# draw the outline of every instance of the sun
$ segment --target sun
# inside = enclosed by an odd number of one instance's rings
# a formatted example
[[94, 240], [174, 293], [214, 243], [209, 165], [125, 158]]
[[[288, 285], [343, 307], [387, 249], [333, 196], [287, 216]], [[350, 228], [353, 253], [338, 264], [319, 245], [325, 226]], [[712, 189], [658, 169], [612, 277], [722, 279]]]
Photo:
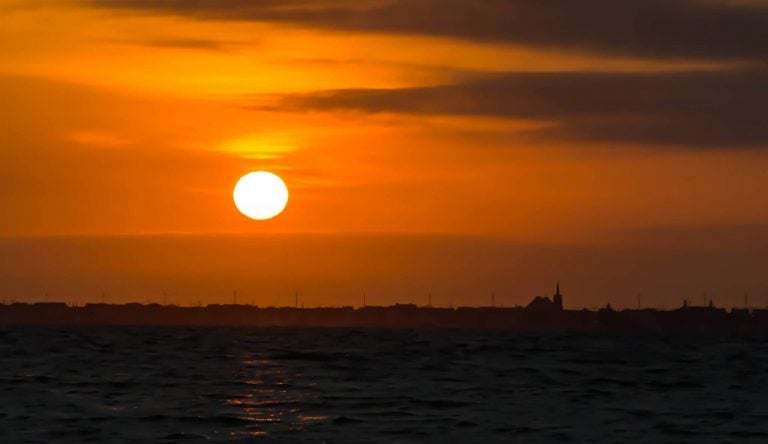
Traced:
[[283, 180], [278, 176], [272, 173], [264, 171], [257, 171], [245, 175], [239, 179], [234, 189], [233, 196], [236, 207], [243, 214], [251, 219], [262, 220], [273, 218], [282, 212], [286, 206], [288, 199], [288, 190]]

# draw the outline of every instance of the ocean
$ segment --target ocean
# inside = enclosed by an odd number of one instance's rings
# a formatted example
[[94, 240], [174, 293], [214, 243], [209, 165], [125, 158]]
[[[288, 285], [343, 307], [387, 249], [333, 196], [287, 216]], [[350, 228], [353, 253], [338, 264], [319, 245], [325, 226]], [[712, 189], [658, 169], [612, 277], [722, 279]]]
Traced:
[[6, 327], [0, 330], [0, 442], [347, 442], [351, 443], [490, 442], [768, 442], [768, 337], [691, 334], [526, 334], [500, 331], [237, 328], [98, 328]]

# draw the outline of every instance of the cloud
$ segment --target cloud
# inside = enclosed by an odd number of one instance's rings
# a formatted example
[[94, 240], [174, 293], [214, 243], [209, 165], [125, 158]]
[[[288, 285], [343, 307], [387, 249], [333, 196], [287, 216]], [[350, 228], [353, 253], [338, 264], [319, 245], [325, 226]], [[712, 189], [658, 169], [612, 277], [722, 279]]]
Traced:
[[768, 72], [760, 69], [647, 73], [594, 73], [590, 72], [520, 73], [514, 72], [472, 78], [456, 84], [398, 89], [349, 89], [283, 97], [280, 106], [291, 109], [331, 111], [346, 110], [374, 113], [382, 112], [435, 115], [458, 115], [530, 120], [550, 122], [549, 126], [528, 134], [537, 139], [598, 142], [711, 146], [768, 146]]
[[141, 42], [143, 45], [155, 47], [179, 49], [207, 50], [208, 51], [228, 51], [234, 43], [206, 39], [184, 38], [159, 38], [157, 39], [152, 39]]
[[198, 18], [282, 22], [338, 30], [416, 34], [536, 46], [548, 48], [585, 51], [613, 55], [654, 58], [671, 58], [717, 60], [764, 60], [768, 49], [768, 5], [760, 2], [727, 2], [708, 0], [465, 0], [316, 0], [197, 0], [87, 0], [90, 5], [106, 8], [137, 9], [191, 16]]
[[99, 148], [121, 148], [130, 145], [132, 141], [120, 135], [111, 132], [86, 129], [72, 131], [65, 135], [64, 139], [79, 144]]

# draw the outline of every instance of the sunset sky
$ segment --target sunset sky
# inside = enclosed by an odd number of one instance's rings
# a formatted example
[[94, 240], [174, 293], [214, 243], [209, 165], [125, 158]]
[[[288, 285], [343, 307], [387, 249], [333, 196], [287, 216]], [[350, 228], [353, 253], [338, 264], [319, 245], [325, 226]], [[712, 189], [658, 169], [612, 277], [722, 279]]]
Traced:
[[[533, 295], [551, 293], [556, 279], [563, 280], [567, 307], [638, 304], [675, 307], [685, 298], [701, 303], [704, 291], [722, 305], [741, 305], [745, 291], [756, 306], [768, 304], [768, 2], [760, 0], [485, 0], [0, 0], [0, 296], [17, 300], [51, 299], [82, 303], [100, 300], [103, 291], [115, 302], [157, 300], [164, 288], [176, 304], [230, 302], [233, 288], [260, 305], [291, 304], [296, 290], [308, 305], [355, 305], [366, 291], [369, 303], [424, 302], [431, 291], [436, 304], [486, 304], [492, 290], [501, 304], [525, 304]], [[252, 221], [236, 211], [231, 190], [241, 176], [256, 169], [274, 172], [285, 180], [291, 196], [284, 213], [268, 221]]]

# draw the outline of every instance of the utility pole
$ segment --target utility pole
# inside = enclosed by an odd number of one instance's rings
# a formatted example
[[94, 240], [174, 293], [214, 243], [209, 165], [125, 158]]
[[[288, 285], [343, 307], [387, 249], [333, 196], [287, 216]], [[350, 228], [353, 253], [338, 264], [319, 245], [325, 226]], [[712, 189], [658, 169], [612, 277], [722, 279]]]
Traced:
[[366, 293], [364, 292], [362, 296], [362, 307], [366, 307]]

